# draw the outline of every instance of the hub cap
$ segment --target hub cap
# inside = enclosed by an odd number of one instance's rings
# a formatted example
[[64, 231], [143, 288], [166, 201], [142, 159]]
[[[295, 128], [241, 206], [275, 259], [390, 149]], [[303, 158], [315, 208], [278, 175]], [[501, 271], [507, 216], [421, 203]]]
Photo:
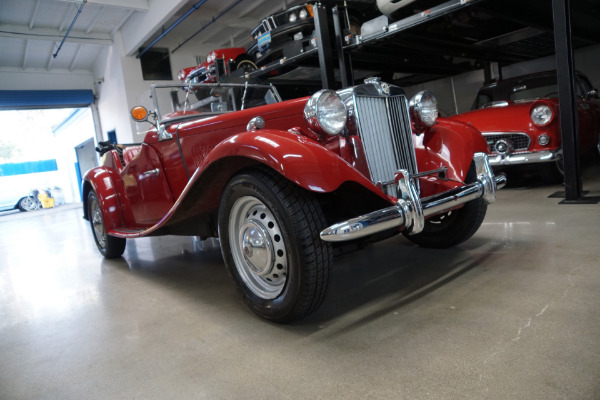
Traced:
[[98, 202], [96, 200], [92, 200], [90, 208], [91, 212], [91, 218], [94, 234], [99, 245], [103, 248], [106, 246], [106, 235], [104, 227], [102, 215]]
[[249, 196], [237, 199], [232, 208], [229, 223], [229, 238], [231, 245], [232, 255], [238, 272], [247, 287], [256, 295], [264, 299], [274, 299], [280, 294], [284, 287], [287, 278], [288, 268], [287, 252], [281, 231], [275, 218], [269, 209], [259, 199]]

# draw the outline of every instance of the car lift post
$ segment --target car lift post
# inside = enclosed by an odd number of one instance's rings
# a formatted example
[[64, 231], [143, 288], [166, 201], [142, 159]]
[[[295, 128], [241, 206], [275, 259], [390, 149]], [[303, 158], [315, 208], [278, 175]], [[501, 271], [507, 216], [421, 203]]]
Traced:
[[316, 3], [313, 7], [315, 28], [316, 34], [318, 53], [322, 84], [322, 89], [335, 89], [335, 79], [333, 61], [333, 56], [331, 36], [329, 23], [331, 14], [328, 10], [328, 8], [320, 3]]
[[563, 153], [565, 188], [565, 200], [569, 202], [579, 200], [582, 196], [579, 157], [578, 139], [579, 135], [578, 128], [577, 108], [575, 100], [574, 81], [575, 72], [571, 37], [570, 14], [570, 0], [552, 0], [554, 20], [554, 31], [556, 62], [559, 97], [559, 107]]

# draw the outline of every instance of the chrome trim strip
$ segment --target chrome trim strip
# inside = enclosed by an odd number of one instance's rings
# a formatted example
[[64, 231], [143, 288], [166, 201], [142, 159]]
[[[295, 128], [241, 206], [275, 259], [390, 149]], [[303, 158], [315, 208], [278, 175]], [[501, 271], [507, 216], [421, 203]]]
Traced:
[[[481, 198], [490, 203], [495, 200], [497, 190], [505, 186], [507, 177], [503, 174], [495, 176], [484, 153], [475, 153], [474, 160], [478, 177], [476, 182], [423, 199], [417, 198], [415, 185], [407, 175], [402, 176], [398, 184], [399, 190], [403, 197], [398, 200], [395, 205], [344, 221], [333, 225], [321, 231], [320, 236], [322, 240], [330, 242], [342, 242], [360, 238], [395, 228], [406, 228], [410, 234], [415, 234], [421, 231], [424, 225], [424, 218], [430, 216], [444, 212], [473, 200]], [[406, 170], [400, 172], [406, 175]]]
[[559, 160], [562, 156], [561, 150], [548, 151], [544, 150], [545, 151], [533, 152], [514, 153], [506, 155], [489, 156], [489, 164], [492, 166], [502, 166], [527, 164], [547, 162]]

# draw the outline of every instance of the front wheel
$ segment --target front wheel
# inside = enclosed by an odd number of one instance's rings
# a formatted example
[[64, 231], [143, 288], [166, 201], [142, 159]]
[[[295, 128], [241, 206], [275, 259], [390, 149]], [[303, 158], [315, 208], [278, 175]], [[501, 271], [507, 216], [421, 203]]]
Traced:
[[104, 221], [100, 204], [95, 193], [92, 190], [88, 195], [88, 215], [95, 242], [101, 254], [106, 258], [118, 258], [123, 254], [126, 244], [126, 239], [114, 237], [107, 234], [105, 228]]
[[[459, 244], [470, 238], [480, 227], [485, 217], [487, 209], [487, 202], [482, 198], [468, 202], [459, 209], [452, 210], [442, 214], [436, 215], [426, 220], [424, 228], [421, 233], [414, 235], [404, 234], [408, 239], [419, 246], [430, 248], [448, 248]], [[470, 183], [475, 182], [476, 178], [476, 174], [473, 164], [468, 172], [465, 182]]]
[[245, 302], [258, 316], [277, 322], [288, 322], [302, 317], [315, 310], [322, 302], [327, 288], [332, 260], [331, 245], [320, 240], [319, 233], [326, 224], [320, 205], [310, 194], [279, 175], [269, 171], [253, 170], [238, 175], [231, 179], [224, 191], [219, 211], [218, 223], [222, 252], [228, 272], [233, 279]]
[[38, 203], [34, 197], [32, 196], [26, 196], [20, 200], [17, 206], [19, 210], [25, 212], [37, 210], [39, 207]]

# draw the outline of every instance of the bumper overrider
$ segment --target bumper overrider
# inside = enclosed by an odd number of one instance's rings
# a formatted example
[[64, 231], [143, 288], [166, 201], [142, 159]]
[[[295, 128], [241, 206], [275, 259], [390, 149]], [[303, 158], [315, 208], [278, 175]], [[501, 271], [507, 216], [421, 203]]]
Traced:
[[321, 231], [320, 236], [322, 240], [330, 242], [340, 242], [353, 240], [388, 230], [404, 228], [411, 234], [417, 234], [423, 230], [425, 218], [430, 216], [448, 211], [458, 206], [477, 199], [482, 198], [489, 204], [495, 201], [496, 191], [506, 185], [506, 176], [502, 174], [495, 176], [485, 153], [475, 153], [473, 160], [477, 175], [477, 181], [424, 199], [419, 198], [416, 187], [406, 170], [399, 171], [398, 192], [402, 195], [395, 205], [344, 221], [335, 224]]

